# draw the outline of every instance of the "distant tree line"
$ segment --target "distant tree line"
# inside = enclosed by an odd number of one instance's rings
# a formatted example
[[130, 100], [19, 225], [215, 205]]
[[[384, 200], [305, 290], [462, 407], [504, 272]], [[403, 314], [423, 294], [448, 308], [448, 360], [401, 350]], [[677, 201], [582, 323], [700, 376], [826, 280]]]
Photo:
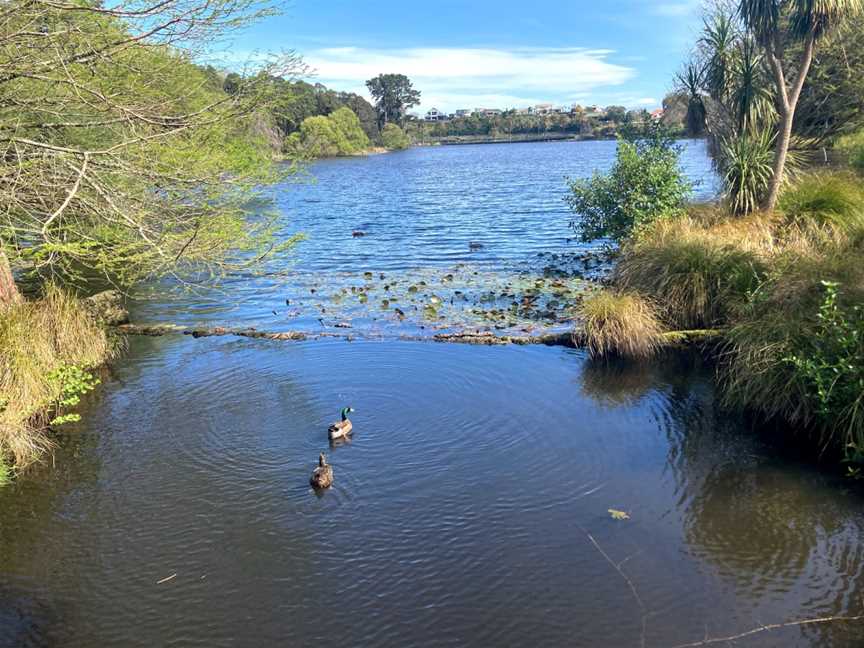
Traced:
[[[420, 92], [414, 89], [408, 77], [397, 74], [385, 74], [366, 82], [376, 102], [374, 106], [358, 94], [332, 90], [319, 83], [311, 83], [274, 76], [264, 79], [270, 95], [268, 105], [269, 115], [285, 152], [302, 157], [316, 157], [356, 154], [374, 145], [392, 149], [406, 148], [410, 143], [401, 128], [408, 109], [419, 102]], [[233, 72], [224, 77], [223, 88], [230, 95], [237, 93], [246, 81], [240, 74]]]
[[527, 114], [512, 110], [505, 111], [499, 114], [485, 114], [477, 113], [445, 121], [429, 122], [415, 120], [411, 125], [411, 132], [421, 139], [431, 139], [452, 137], [483, 136], [497, 138], [512, 135], [539, 135], [554, 133], [578, 135], [588, 138], [611, 138], [616, 136], [622, 128], [628, 125], [647, 123], [653, 118], [646, 110], [628, 110], [622, 106], [609, 106], [604, 111], [590, 112], [585, 109], [577, 109], [569, 113], [537, 114]]

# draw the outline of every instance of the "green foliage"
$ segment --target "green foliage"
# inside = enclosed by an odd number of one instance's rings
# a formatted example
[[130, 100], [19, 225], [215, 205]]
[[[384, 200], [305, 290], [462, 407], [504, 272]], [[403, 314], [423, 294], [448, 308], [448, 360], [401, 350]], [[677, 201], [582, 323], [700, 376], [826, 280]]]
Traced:
[[817, 316], [818, 323], [813, 335], [802, 340], [802, 345], [785, 358], [804, 385], [804, 392], [810, 403], [810, 408], [818, 425], [824, 429], [834, 429], [843, 432], [847, 447], [851, 450], [864, 447], [864, 310], [858, 303], [844, 309], [840, 305], [838, 295], [839, 283], [823, 281], [824, 297]]
[[733, 133], [726, 139], [722, 141], [718, 162], [724, 182], [728, 199], [734, 213], [747, 214], [757, 210], [769, 187], [773, 174], [773, 165], [774, 153], [773, 146], [774, 136], [770, 130], [763, 130], [755, 134], [749, 131]]
[[858, 172], [864, 173], [864, 130], [853, 135], [849, 135], [842, 138], [838, 141], [835, 148], [843, 155], [850, 166]]
[[291, 82], [279, 77], [270, 77], [266, 81], [270, 98], [268, 111], [275, 121], [276, 126], [284, 136], [289, 136], [293, 133], [299, 131], [304, 120], [314, 116], [328, 116], [343, 107], [349, 108], [358, 118], [363, 131], [370, 140], [377, 140], [380, 134], [376, 111], [366, 99], [353, 93], [339, 92], [327, 88], [320, 83], [312, 84], [302, 81]]
[[321, 115], [306, 118], [301, 125], [299, 132], [291, 135], [286, 141], [286, 147], [295, 154], [310, 158], [344, 156], [360, 154], [369, 148], [370, 141], [362, 129], [359, 120], [349, 108], [343, 106], [327, 117]]
[[414, 88], [409, 78], [401, 74], [382, 74], [374, 78], [366, 81], [366, 85], [375, 101], [379, 128], [383, 129], [384, 125], [391, 122], [401, 124], [410, 108], [419, 104], [421, 93]]
[[[173, 3], [162, 3], [142, 14], [92, 2], [67, 4], [21, 3], [0, 27], [1, 40], [18, 44], [0, 51], [5, 80], [0, 87], [0, 145], [9, 152], [0, 162], [0, 191], [4, 206], [0, 220], [0, 235], [14, 269], [39, 279], [54, 278], [83, 285], [95, 273], [126, 285], [152, 277], [193, 275], [199, 281], [240, 270], [286, 248], [277, 239], [276, 214], [261, 208], [265, 185], [292, 171], [272, 164], [273, 149], [260, 129], [268, 95], [258, 77], [230, 77], [227, 94], [215, 71], [191, 62], [192, 37], [209, 40], [259, 14], [249, 3], [218, 0], [204, 3], [193, 0], [176, 16]], [[149, 33], [142, 41], [132, 34]]]
[[804, 225], [814, 223], [821, 226], [830, 225], [849, 235], [864, 233], [864, 189], [859, 178], [850, 175], [840, 174], [815, 173], [804, 176], [781, 195], [779, 206], [784, 215], [793, 222]]
[[[75, 365], [62, 364], [47, 375], [47, 380], [55, 385], [54, 389], [58, 394], [55, 411], [65, 411], [79, 404], [81, 396], [93, 390], [101, 381], [83, 368]], [[73, 413], [67, 413], [56, 416], [49, 423], [55, 426], [70, 422], [76, 422], [80, 420], [80, 415]]]
[[382, 145], [389, 150], [401, 150], [410, 147], [410, 140], [408, 137], [398, 125], [391, 123], [385, 125], [381, 132], [381, 137]]
[[619, 140], [616, 161], [608, 174], [595, 174], [592, 178], [575, 180], [570, 183], [571, 194], [567, 201], [576, 216], [573, 225], [585, 241], [608, 237], [620, 242], [629, 237], [632, 233], [656, 220], [680, 215], [693, 187], [685, 178], [679, 166], [681, 148], [666, 135], [655, 128], [643, 138], [632, 140]]

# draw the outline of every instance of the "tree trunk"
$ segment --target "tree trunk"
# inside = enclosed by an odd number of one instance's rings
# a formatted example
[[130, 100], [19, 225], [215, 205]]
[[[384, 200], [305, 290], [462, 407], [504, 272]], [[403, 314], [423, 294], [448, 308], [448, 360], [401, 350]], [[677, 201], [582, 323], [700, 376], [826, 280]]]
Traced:
[[8, 259], [1, 246], [0, 248], [0, 310], [12, 304], [19, 302], [21, 298], [13, 277]]
[[773, 173], [766, 198], [763, 206], [766, 211], [773, 211], [778, 200], [784, 177], [786, 161], [791, 140], [795, 106], [791, 106], [790, 109], [781, 111], [781, 117], [775, 150], [775, 157], [773, 167]]
[[773, 173], [768, 192], [762, 207], [767, 211], [773, 211], [777, 203], [784, 179], [786, 162], [791, 141], [792, 131], [796, 109], [806, 78], [812, 63], [816, 40], [815, 32], [811, 30], [805, 41], [805, 45], [799, 65], [798, 72], [790, 89], [786, 87], [786, 78], [782, 65], [783, 54], [781, 48], [777, 47], [775, 51], [768, 50], [768, 58], [774, 72], [778, 93], [779, 112], [781, 117], [775, 149], [775, 157], [773, 167]]

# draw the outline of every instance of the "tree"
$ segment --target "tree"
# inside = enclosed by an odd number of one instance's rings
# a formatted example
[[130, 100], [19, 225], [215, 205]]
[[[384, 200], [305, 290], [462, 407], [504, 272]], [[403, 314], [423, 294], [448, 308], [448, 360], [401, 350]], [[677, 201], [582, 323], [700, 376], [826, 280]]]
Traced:
[[[864, 0], [740, 0], [738, 8], [743, 22], [763, 50], [771, 72], [776, 91], [775, 103], [780, 118], [776, 136], [772, 175], [763, 207], [768, 210], [774, 210], [782, 186], [797, 106], [814, 57], [817, 43], [864, 9]], [[801, 48], [794, 70], [787, 64], [785, 59], [788, 50], [799, 44]]]
[[[257, 75], [237, 81], [230, 96], [215, 82], [213, 72], [192, 63], [198, 46], [216, 43], [228, 30], [260, 17], [269, 8], [258, 0], [132, 0], [108, 3], [11, 0], [0, 9], [0, 150], [0, 295], [9, 300], [11, 267], [21, 274], [83, 283], [94, 273], [124, 285], [152, 276], [173, 275], [184, 281], [201, 279], [252, 264], [284, 247], [274, 242], [275, 220], [252, 211], [249, 200], [262, 184], [277, 177], [264, 141], [254, 133], [267, 97]], [[290, 56], [265, 67], [267, 74], [284, 74], [299, 62]]]
[[362, 129], [358, 117], [348, 108], [343, 106], [328, 116], [318, 115], [306, 118], [301, 125], [299, 131], [292, 134], [286, 139], [286, 149], [294, 155], [304, 158], [316, 158], [355, 155], [364, 151], [370, 146], [370, 141]]
[[378, 113], [378, 122], [379, 128], [383, 129], [384, 125], [391, 122], [402, 124], [408, 109], [419, 104], [421, 95], [420, 91], [414, 89], [412, 84], [406, 75], [398, 74], [383, 74], [367, 81], [366, 85], [375, 101], [376, 109]]
[[627, 111], [624, 106], [613, 106], [615, 105], [606, 107], [606, 116], [607, 120], [616, 123], [624, 123], [626, 119], [626, 115]]

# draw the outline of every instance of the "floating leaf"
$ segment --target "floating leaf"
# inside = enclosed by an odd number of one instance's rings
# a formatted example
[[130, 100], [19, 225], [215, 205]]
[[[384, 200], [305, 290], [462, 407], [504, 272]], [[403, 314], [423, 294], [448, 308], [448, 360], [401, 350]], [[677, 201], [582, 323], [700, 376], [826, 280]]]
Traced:
[[608, 513], [609, 513], [612, 519], [621, 521], [630, 520], [630, 515], [626, 512], [614, 509], [608, 509]]

